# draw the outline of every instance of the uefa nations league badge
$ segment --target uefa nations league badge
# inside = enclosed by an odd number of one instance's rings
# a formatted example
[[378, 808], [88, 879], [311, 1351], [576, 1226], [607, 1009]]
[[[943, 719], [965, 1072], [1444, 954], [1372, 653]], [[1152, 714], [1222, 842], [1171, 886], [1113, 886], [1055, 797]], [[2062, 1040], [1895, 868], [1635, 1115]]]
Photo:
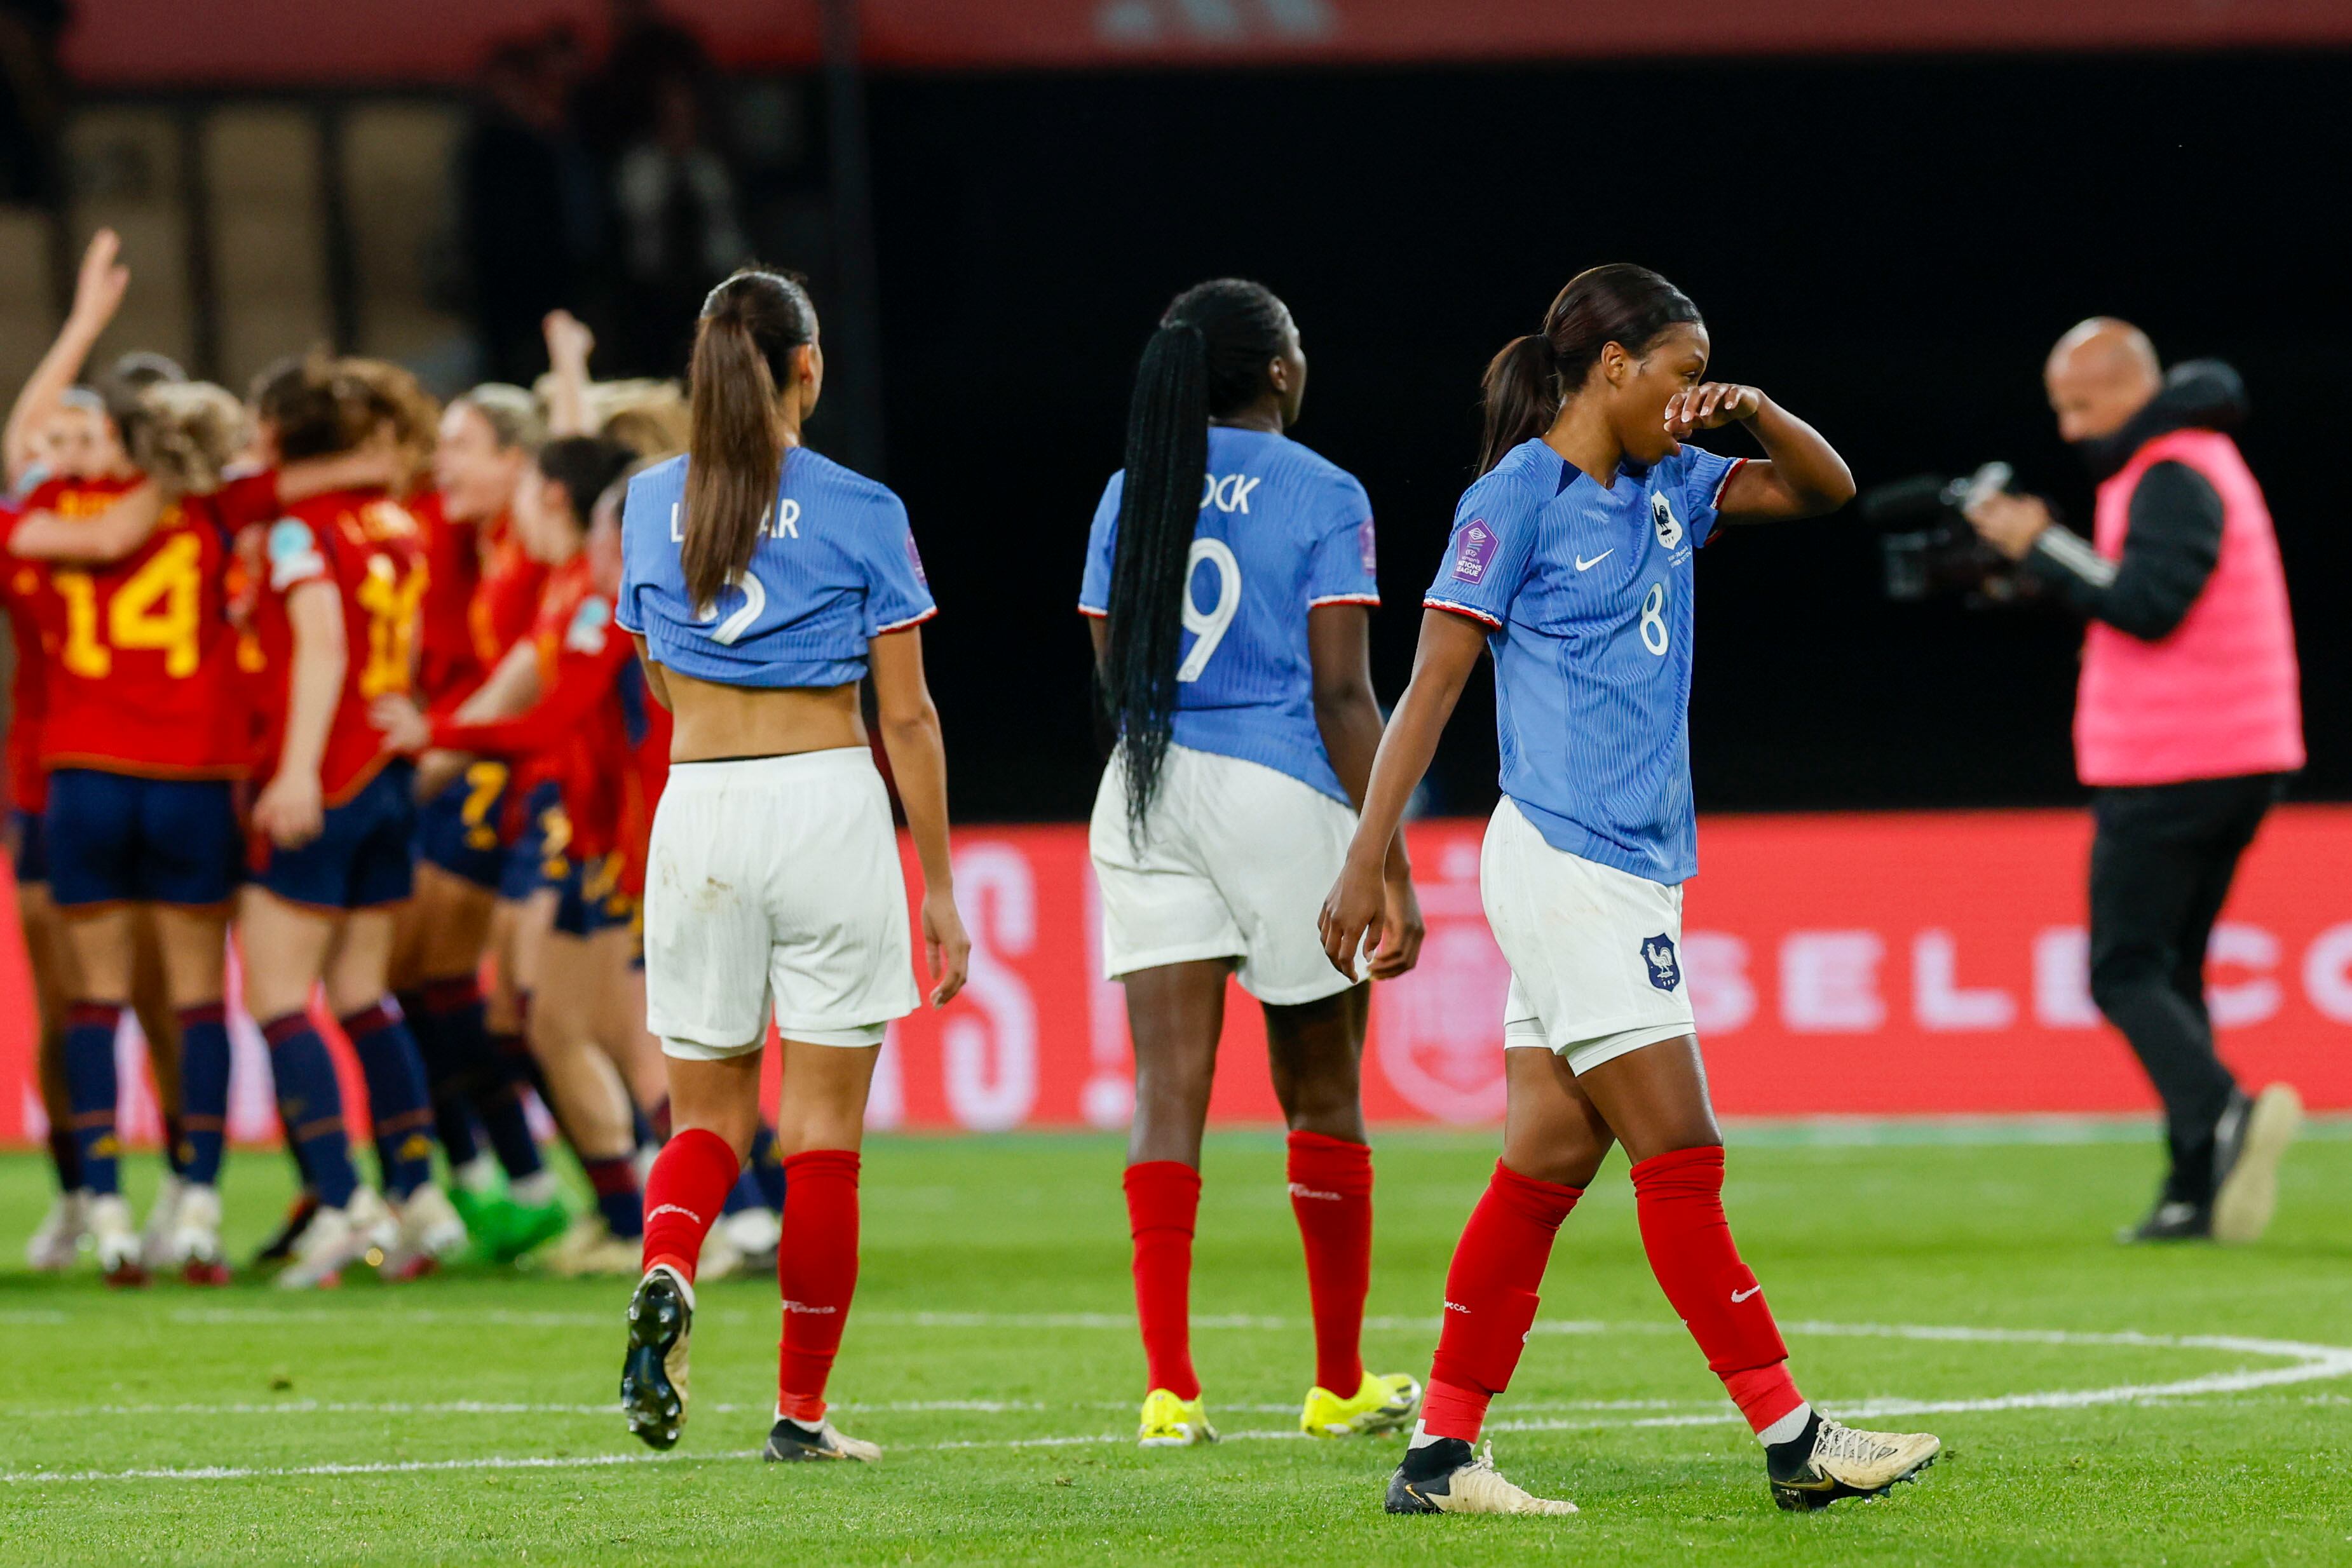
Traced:
[[1451, 576], [1457, 580], [1475, 583], [1481, 580], [1494, 550], [1496, 537], [1482, 520], [1475, 520], [1461, 530]]

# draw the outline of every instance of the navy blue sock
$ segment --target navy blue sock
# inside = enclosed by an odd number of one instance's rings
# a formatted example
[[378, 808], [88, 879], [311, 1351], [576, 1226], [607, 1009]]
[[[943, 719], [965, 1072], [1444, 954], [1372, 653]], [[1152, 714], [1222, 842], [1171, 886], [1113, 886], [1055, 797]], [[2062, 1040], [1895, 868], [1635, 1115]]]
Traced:
[[751, 1145], [748, 1173], [759, 1186], [766, 1207], [781, 1217], [783, 1209], [785, 1187], [785, 1172], [778, 1151], [776, 1135], [772, 1125], [762, 1120]]
[[184, 1108], [182, 1113], [161, 1112], [163, 1135], [163, 1151], [170, 1175], [185, 1179], [188, 1176], [189, 1151], [184, 1117], [185, 1085], [184, 1081], [182, 1087]]
[[582, 1165], [596, 1194], [597, 1207], [613, 1236], [624, 1239], [641, 1238], [644, 1228], [644, 1197], [632, 1156], [625, 1155], [604, 1159], [583, 1158]]
[[468, 1102], [510, 1183], [534, 1176], [545, 1167], [530, 1124], [522, 1088], [509, 1078], [486, 1025], [486, 1004], [477, 979], [468, 977], [432, 983], [423, 994], [423, 1008], [443, 1038], [453, 1060], [467, 1064], [461, 1080], [467, 1087]]
[[722, 1204], [721, 1214], [727, 1216], [765, 1207], [765, 1197], [748, 1169], [740, 1174]]
[[636, 1105], [632, 1099], [631, 1108], [634, 1142], [638, 1149], [658, 1150], [664, 1141], [657, 1137], [652, 1120], [643, 1107]]
[[305, 1012], [295, 1012], [265, 1023], [262, 1033], [269, 1047], [273, 1077], [281, 1119], [287, 1129], [291, 1153], [307, 1183], [325, 1207], [340, 1209], [347, 1206], [359, 1186], [343, 1122], [340, 1088], [327, 1047]]
[[398, 992], [395, 997], [422, 1061], [433, 1108], [435, 1133], [453, 1169], [471, 1164], [479, 1155], [475, 1121], [467, 1093], [466, 1064], [456, 1056], [440, 1021], [426, 1006], [427, 990], [413, 989]]
[[100, 1196], [119, 1193], [119, 1141], [117, 1128], [119, 1085], [115, 1051], [116, 1032], [122, 1009], [119, 1004], [81, 1002], [69, 1009], [64, 1051], [68, 1102], [82, 1187]]
[[223, 1004], [217, 1002], [180, 1009], [182, 1113], [180, 1119], [183, 1178], [203, 1186], [217, 1185], [224, 1157], [231, 1055]]
[[404, 1021], [382, 1001], [340, 1019], [361, 1064], [369, 1095], [373, 1136], [386, 1196], [399, 1202], [431, 1179], [433, 1109], [417, 1046]]

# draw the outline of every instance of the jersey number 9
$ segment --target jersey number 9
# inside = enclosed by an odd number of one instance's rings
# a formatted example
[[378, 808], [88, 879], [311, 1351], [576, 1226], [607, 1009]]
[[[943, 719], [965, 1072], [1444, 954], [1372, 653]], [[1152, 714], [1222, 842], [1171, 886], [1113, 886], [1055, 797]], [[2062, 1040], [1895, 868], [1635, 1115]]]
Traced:
[[[1176, 678], [1181, 684], [1198, 680], [1237, 614], [1242, 598], [1242, 576], [1239, 564], [1229, 546], [1214, 538], [1198, 538], [1192, 542], [1188, 557], [1181, 610], [1182, 626], [1195, 634], [1195, 643], [1178, 668]], [[1193, 585], [1198, 570], [1204, 560], [1214, 565], [1219, 580], [1213, 608], [1203, 612], [1194, 601]]]

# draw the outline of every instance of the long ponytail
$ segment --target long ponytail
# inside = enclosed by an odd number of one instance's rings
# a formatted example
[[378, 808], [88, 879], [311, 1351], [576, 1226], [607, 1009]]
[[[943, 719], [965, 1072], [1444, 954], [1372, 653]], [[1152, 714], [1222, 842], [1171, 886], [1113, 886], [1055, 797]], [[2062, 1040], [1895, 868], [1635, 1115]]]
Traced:
[[780, 486], [785, 452], [777, 427], [778, 397], [793, 378], [792, 352], [814, 340], [814, 313], [799, 281], [772, 272], [744, 268], [713, 288], [702, 310], [689, 367], [691, 427], [682, 515], [680, 564], [688, 601], [699, 611], [714, 604], [719, 592], [748, 567]]
[[1107, 648], [1099, 675], [1099, 698], [1118, 736], [1130, 834], [1138, 839], [1157, 791], [1172, 730], [1192, 539], [1206, 482], [1209, 422], [1255, 402], [1268, 387], [1268, 363], [1286, 350], [1290, 324], [1287, 308], [1262, 284], [1219, 278], [1190, 288], [1171, 304], [1142, 352], [1129, 407], [1123, 481], [1108, 598]]
[[1608, 344], [1613, 341], [1638, 358], [1671, 327], [1703, 319], [1694, 301], [1660, 275], [1637, 265], [1618, 263], [1591, 267], [1572, 277], [1553, 300], [1538, 333], [1516, 338], [1493, 358], [1483, 378], [1484, 430], [1477, 472], [1488, 473], [1513, 448], [1549, 428], [1567, 400], [1579, 392]]

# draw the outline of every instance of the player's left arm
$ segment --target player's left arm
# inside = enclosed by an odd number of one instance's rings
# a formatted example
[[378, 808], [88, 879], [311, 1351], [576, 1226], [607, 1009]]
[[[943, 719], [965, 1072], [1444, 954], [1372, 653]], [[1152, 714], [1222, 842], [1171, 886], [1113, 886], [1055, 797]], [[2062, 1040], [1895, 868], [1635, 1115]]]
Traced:
[[1832, 446], [1813, 427], [1789, 413], [1755, 387], [1708, 382], [1675, 394], [1666, 403], [1665, 431], [1679, 442], [1701, 431], [1742, 423], [1767, 455], [1762, 461], [1744, 461], [1727, 478], [1715, 506], [1726, 523], [1801, 519], [1832, 513], [1853, 498], [1857, 489], [1848, 466]]

